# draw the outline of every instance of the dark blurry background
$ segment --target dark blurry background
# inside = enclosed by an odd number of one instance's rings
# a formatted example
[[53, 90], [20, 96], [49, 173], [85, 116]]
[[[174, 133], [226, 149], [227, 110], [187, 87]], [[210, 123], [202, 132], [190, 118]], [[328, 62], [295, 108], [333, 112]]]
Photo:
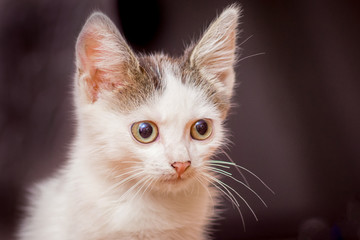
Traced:
[[[244, 233], [239, 215], [227, 201], [228, 209], [224, 214], [225, 218], [216, 225], [216, 239], [360, 239], [360, 46], [360, 5], [358, 1], [268, 1], [244, 0], [240, 2], [244, 9], [239, 43], [250, 37], [242, 46], [242, 57], [263, 52], [267, 54], [241, 60], [237, 66], [237, 79], [240, 84], [236, 91], [235, 101], [238, 106], [233, 112], [228, 122], [234, 144], [229, 155], [239, 164], [253, 171], [272, 187], [277, 194], [273, 195], [254, 178], [247, 175], [250, 184], [264, 199], [270, 207], [266, 208], [249, 192], [238, 185], [233, 184], [250, 204], [259, 217], [259, 222], [255, 221], [248, 209], [242, 204], [246, 225]], [[119, 27], [134, 49], [141, 52], [163, 51], [176, 56], [182, 53], [185, 44], [197, 38], [214, 17], [226, 6], [234, 1], [189, 1], [152, 0], [142, 1], [91, 1], [0, 0], [0, 240], [10, 239], [22, 214], [19, 210], [24, 202], [25, 189], [31, 184], [53, 173], [66, 158], [66, 153], [74, 132], [74, 123], [72, 113], [71, 85], [74, 68], [74, 47], [77, 36], [87, 16], [94, 10], [98, 9], [108, 14]]]

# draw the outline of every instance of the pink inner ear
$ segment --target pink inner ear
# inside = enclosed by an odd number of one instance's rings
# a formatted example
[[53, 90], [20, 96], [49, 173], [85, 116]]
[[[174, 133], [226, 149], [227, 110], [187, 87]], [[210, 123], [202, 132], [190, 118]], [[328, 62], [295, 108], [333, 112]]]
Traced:
[[99, 79], [95, 62], [95, 56], [97, 53], [97, 49], [100, 45], [99, 41], [96, 38], [95, 34], [88, 33], [84, 33], [79, 37], [77, 47], [78, 47], [77, 51], [77, 55], [79, 62], [79, 67], [78, 65], [80, 75], [84, 74], [87, 76], [82, 80], [86, 82], [84, 83], [86, 93], [90, 101], [94, 102], [98, 99], [99, 87], [102, 81], [100, 77]]
[[85, 71], [86, 69], [91, 77], [93, 77], [94, 76], [96, 72], [95, 61], [95, 55], [97, 54], [98, 50], [96, 50], [99, 46], [100, 45], [98, 41], [97, 40], [90, 37], [87, 37], [84, 43], [84, 50], [85, 54], [84, 59], [84, 63]]
[[99, 40], [94, 37], [95, 38], [88, 37], [87, 39], [86, 37], [86, 41], [84, 44], [85, 55], [86, 55], [84, 64], [86, 68], [89, 75], [89, 76], [90, 77], [86, 78], [86, 83], [88, 94], [88, 95], [91, 101], [94, 102], [98, 99], [100, 88], [103, 84], [103, 80], [101, 76], [101, 70], [99, 70], [96, 66], [96, 56], [100, 54], [99, 50], [98, 49], [100, 45]]
[[120, 79], [124, 80], [124, 76], [119, 76], [120, 72], [119, 69], [122, 69], [124, 62], [113, 63], [112, 65], [104, 63], [104, 59], [108, 58], [112, 59], [115, 58], [114, 53], [106, 49], [106, 46], [102, 46], [103, 36], [95, 34], [90, 32], [91, 33], [83, 33], [79, 41], [78, 57], [80, 62], [79, 70], [80, 74], [86, 74], [86, 76], [83, 80], [85, 81], [85, 90], [87, 95], [89, 99], [92, 103], [98, 100], [99, 94], [102, 89], [107, 90], [113, 89], [123, 85], [119, 80]]

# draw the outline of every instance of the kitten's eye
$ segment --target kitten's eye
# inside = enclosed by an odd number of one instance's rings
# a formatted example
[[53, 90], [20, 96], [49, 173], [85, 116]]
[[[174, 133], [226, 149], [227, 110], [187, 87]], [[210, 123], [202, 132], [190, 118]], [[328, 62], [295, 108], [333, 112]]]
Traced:
[[192, 138], [198, 140], [204, 140], [210, 137], [210, 136], [212, 132], [212, 126], [210, 121], [209, 120], [201, 119], [197, 121], [191, 126], [191, 128], [190, 133]]
[[158, 135], [158, 129], [155, 123], [148, 121], [143, 121], [145, 122], [140, 122], [134, 123], [131, 127], [131, 131], [136, 140], [142, 143], [150, 143], [156, 140], [156, 139]]

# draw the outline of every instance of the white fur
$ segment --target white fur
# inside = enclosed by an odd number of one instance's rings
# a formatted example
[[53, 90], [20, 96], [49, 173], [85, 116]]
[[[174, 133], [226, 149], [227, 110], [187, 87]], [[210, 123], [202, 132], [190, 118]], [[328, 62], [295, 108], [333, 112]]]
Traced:
[[[121, 196], [132, 185], [127, 185], [108, 191], [114, 183], [105, 181], [104, 176], [111, 175], [110, 170], [103, 166], [108, 161], [122, 161], [133, 155], [142, 160], [137, 167], [145, 171], [143, 175], [149, 175], [157, 177], [164, 175], [173, 176], [175, 172], [170, 164], [175, 161], [191, 160], [193, 169], [199, 168], [204, 160], [209, 156], [209, 151], [219, 146], [223, 137], [220, 115], [214, 107], [206, 101], [199, 90], [189, 88], [176, 79], [171, 71], [167, 70], [165, 76], [167, 82], [166, 91], [152, 102], [149, 106], [145, 106], [125, 116], [119, 113], [104, 111], [106, 103], [100, 99], [95, 104], [84, 106], [80, 114], [83, 118], [79, 125], [79, 133], [69, 165], [58, 176], [39, 185], [34, 195], [32, 213], [25, 223], [20, 239], [134, 239], [204, 239], [204, 228], [210, 219], [212, 204], [208, 191], [203, 186], [193, 179], [185, 179], [189, 183], [181, 183], [177, 186], [171, 183], [160, 183], [154, 187], [154, 191], [148, 191], [140, 198], [117, 201]], [[150, 120], [157, 124], [160, 132], [159, 139], [153, 143], [144, 145], [135, 141], [131, 135], [130, 128], [131, 124], [141, 120]], [[213, 138], [202, 142], [194, 140], [190, 136], [189, 123], [202, 118], [212, 119], [214, 126]]]
[[[170, 62], [163, 62], [161, 66], [163, 70], [164, 92], [155, 94], [147, 103], [130, 112], [117, 111], [116, 103], [108, 100], [115, 96], [111, 91], [104, 91], [97, 101], [90, 103], [80, 94], [82, 85], [75, 84], [75, 95], [78, 123], [77, 132], [68, 164], [53, 177], [37, 185], [33, 190], [27, 217], [24, 221], [18, 235], [21, 240], [89, 240], [112, 239], [155, 239], [159, 240], [204, 239], [208, 238], [207, 227], [214, 216], [213, 208], [216, 203], [216, 193], [207, 183], [198, 180], [204, 170], [203, 165], [224, 142], [224, 130], [222, 124], [222, 113], [208, 98], [200, 87], [185, 85], [178, 76], [179, 67]], [[145, 120], [152, 121], [159, 127], [159, 138], [150, 144], [142, 144], [135, 140], [130, 129], [133, 123]], [[190, 127], [196, 120], [207, 118], [213, 123], [213, 133], [209, 139], [202, 141], [194, 140], [190, 135]], [[181, 180], [177, 180], [176, 170], [170, 164], [180, 161], [191, 161], [191, 166], [184, 174]], [[130, 177], [131, 181], [123, 182]], [[228, 88], [232, 90], [232, 83]]]

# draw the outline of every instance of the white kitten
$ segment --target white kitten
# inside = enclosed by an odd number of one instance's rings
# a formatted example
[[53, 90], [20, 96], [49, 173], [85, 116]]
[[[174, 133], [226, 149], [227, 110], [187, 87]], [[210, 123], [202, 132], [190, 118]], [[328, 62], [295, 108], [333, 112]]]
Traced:
[[23, 240], [40, 240], [163, 239], [208, 239], [209, 222], [215, 217], [214, 207], [217, 203], [217, 195], [211, 184], [218, 178], [211, 167], [218, 163], [209, 159], [225, 143], [223, 123], [229, 109], [235, 79], [233, 66], [235, 61], [237, 26], [240, 12], [237, 6], [231, 5], [215, 20], [197, 43], [187, 49], [181, 58], [171, 58], [162, 54], [146, 56], [135, 55], [109, 18], [100, 13], [94, 13], [89, 17], [78, 38], [76, 46], [76, 62], [77, 70], [74, 86], [74, 94], [78, 124], [77, 131], [70, 158], [65, 167], [50, 179], [39, 184], [34, 188], [27, 216], [23, 223], [18, 235]]

